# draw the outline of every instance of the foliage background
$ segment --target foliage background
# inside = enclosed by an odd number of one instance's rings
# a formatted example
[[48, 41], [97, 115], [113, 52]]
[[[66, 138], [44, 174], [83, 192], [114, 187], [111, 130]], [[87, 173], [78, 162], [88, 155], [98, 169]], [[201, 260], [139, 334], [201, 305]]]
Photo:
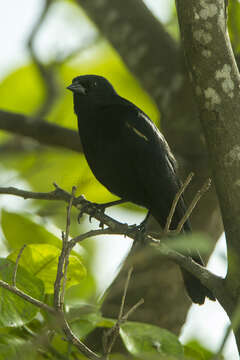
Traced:
[[[34, 42], [34, 51], [40, 60], [49, 69], [53, 69], [54, 79], [59, 85], [59, 92], [51, 109], [47, 113], [47, 120], [76, 130], [76, 120], [72, 110], [72, 96], [64, 89], [76, 75], [88, 73], [100, 74], [107, 77], [114, 85], [118, 92], [134, 102], [146, 112], [156, 123], [160, 126], [160, 116], [156, 104], [141, 87], [135, 78], [126, 68], [117, 53], [99, 34], [94, 26], [76, 4], [72, 1], [56, 1], [44, 22]], [[89, 200], [103, 202], [112, 200], [113, 196], [97, 183], [89, 170], [83, 155], [64, 150], [44, 147], [34, 143], [30, 140], [23, 140], [17, 136], [13, 138], [5, 132], [0, 132], [0, 155], [1, 185], [11, 184], [37, 191], [51, 191], [51, 184], [55, 182], [65, 189], [70, 190], [72, 185], [76, 185], [80, 193], [84, 193]], [[2, 44], [1, 69], [0, 98], [0, 108], [29, 115], [34, 117], [42, 108], [46, 94], [46, 87], [32, 60], [30, 52], [26, 46], [29, 35], [43, 3], [38, 0], [33, 1], [25, 0], [18, 9], [17, 1], [11, 0], [7, 5], [1, 4]], [[21, 225], [30, 218], [39, 223], [58, 236], [65, 220], [65, 208], [56, 204], [33, 201], [11, 200], [3, 198], [0, 206], [15, 213], [2, 216], [2, 227], [8, 230], [8, 235], [12, 223]], [[97, 273], [102, 265], [102, 254], [95, 251], [96, 241], [88, 241], [81, 250], [89, 267], [93, 271], [90, 276]], [[86, 289], [87, 296], [97, 298], [110, 279], [104, 283], [99, 281], [110, 273], [112, 253], [109, 257], [109, 267], [99, 276], [97, 285], [92, 279], [92, 289]], [[124, 219], [126, 215], [134, 222], [143, 217], [143, 213], [141, 209], [128, 205], [123, 210], [110, 212], [112, 215]], [[169, 17], [165, 17], [165, 22], [168, 29], [177, 39], [178, 36], [174, 8], [170, 8]], [[105, 253], [109, 252], [109, 243], [106, 238], [104, 245], [101, 240], [101, 248]], [[118, 251], [122, 250], [122, 257], [129, 247], [129, 243], [122, 245], [122, 239]], [[16, 235], [20, 233], [23, 242], [27, 235], [22, 227], [21, 232], [15, 227]], [[72, 235], [79, 233], [79, 226], [74, 222], [72, 228]], [[4, 234], [1, 234], [2, 242], [2, 251], [6, 251], [4, 244]], [[232, 28], [240, 26], [233, 17]], [[20, 222], [16, 212], [17, 208], [23, 217]], [[239, 39], [232, 36], [237, 48], [239, 44]], [[167, 8], [170, 2], [161, 0]], [[87, 220], [81, 226], [87, 227]], [[3, 35], [8, 32], [8, 38]], [[206, 319], [210, 315], [207, 311]], [[19, 234], [18, 240], [22, 241]], [[118, 265], [122, 261], [118, 259]], [[153, 7], [156, 2], [152, 1]], [[212, 308], [208, 311], [213, 312]]]

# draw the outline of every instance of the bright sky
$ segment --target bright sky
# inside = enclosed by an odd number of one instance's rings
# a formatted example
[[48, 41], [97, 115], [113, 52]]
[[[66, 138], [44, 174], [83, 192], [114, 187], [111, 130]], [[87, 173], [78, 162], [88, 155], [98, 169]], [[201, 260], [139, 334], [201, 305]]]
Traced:
[[[28, 55], [25, 45], [27, 37], [43, 4], [42, 0], [9, 0], [0, 2], [0, 43], [1, 47], [0, 66], [0, 80], [8, 72], [27, 61]], [[204, 306], [193, 305], [188, 316], [188, 321], [184, 327], [181, 339], [185, 341], [192, 335], [198, 338], [210, 348], [216, 350], [221, 342], [228, 322], [227, 317], [219, 304], [208, 301]], [[36, 44], [40, 52], [41, 56], [51, 56], [51, 48], [57, 48], [60, 54], [64, 50], [74, 48], [79, 42], [80, 37], [88, 36], [85, 30], [84, 21], [81, 26], [77, 20], [78, 16], [76, 13], [76, 21], [73, 19], [71, 28], [65, 29], [62, 19], [66, 19], [70, 13], [67, 7], [61, 9], [60, 6], [55, 5], [54, 14], [54, 18], [50, 15], [45, 24], [45, 28], [47, 32], [43, 31], [40, 35]], [[224, 237], [222, 237], [217, 246], [214, 255], [210, 260], [208, 268], [220, 275], [224, 275], [226, 271], [226, 254]], [[144, 0], [156, 13], [161, 19], [166, 19], [169, 15], [169, 3], [173, 4], [173, 0]], [[225, 348], [225, 355], [227, 360], [238, 360], [235, 342], [232, 335]], [[112, 273], [111, 268], [112, 265], [110, 261], [113, 257], [111, 252], [111, 259], [101, 275], [102, 278]], [[121, 242], [123, 255], [130, 244]], [[139, 220], [134, 217], [132, 223], [136, 222]], [[111, 245], [106, 242], [106, 246], [110, 247]], [[119, 255], [119, 247], [116, 251]], [[77, 30], [81, 28], [81, 32]], [[126, 212], [123, 220], [126, 216]]]

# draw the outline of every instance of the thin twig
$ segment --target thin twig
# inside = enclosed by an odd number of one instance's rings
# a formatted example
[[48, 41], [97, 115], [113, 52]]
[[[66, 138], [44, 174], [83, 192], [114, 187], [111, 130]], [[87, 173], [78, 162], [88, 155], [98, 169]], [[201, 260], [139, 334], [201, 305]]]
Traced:
[[65, 260], [65, 249], [62, 248], [62, 249], [61, 253], [59, 257], [58, 264], [57, 273], [54, 285], [54, 308], [57, 310], [61, 309], [60, 295], [61, 287], [61, 282], [63, 275], [63, 271]]
[[73, 203], [73, 199], [75, 198], [75, 194], [77, 189], [74, 185], [72, 188], [72, 190], [71, 197], [69, 203], [67, 207], [67, 217], [66, 226], [65, 239], [66, 243], [68, 240], [70, 229], [71, 215], [71, 211]]
[[63, 308], [65, 292], [66, 285], [67, 279], [67, 270], [69, 262], [69, 257], [71, 249], [70, 247], [69, 252], [66, 248], [68, 244], [69, 234], [70, 230], [71, 216], [71, 212], [74, 196], [75, 198], [76, 189], [75, 185], [73, 188], [72, 186], [72, 195], [70, 199], [69, 204], [67, 207], [67, 211], [66, 230], [65, 234], [63, 237], [63, 247], [66, 249], [64, 266], [63, 273], [62, 292], [61, 290], [60, 297], [60, 304], [61, 308]]
[[[136, 310], [139, 306], [143, 304], [144, 300], [142, 299], [141, 299], [124, 315], [123, 316], [123, 312], [125, 304], [126, 296], [129, 284], [133, 269], [133, 267], [131, 267], [128, 272], [127, 278], [124, 287], [124, 289], [119, 312], [118, 319], [115, 324], [114, 326], [104, 333], [103, 339], [103, 343], [105, 358], [108, 359], [108, 355], [110, 354], [118, 336], [119, 335], [120, 325], [124, 323], [128, 318], [130, 314]], [[108, 339], [111, 337], [110, 341], [108, 343]]]
[[17, 257], [14, 270], [13, 274], [12, 283], [13, 287], [16, 287], [16, 279], [18, 267], [20, 259], [24, 249], [25, 249], [26, 245], [25, 243], [20, 250]]
[[[120, 327], [124, 322], [126, 322], [130, 315], [140, 306], [144, 303], [144, 299], [142, 297], [136, 304], [132, 306], [126, 314], [120, 318], [119, 317], [117, 321], [115, 324], [109, 331], [104, 334], [105, 338], [104, 345], [105, 343], [105, 352], [104, 350], [105, 356], [106, 356], [110, 354], [118, 336], [119, 335]], [[112, 337], [112, 338], [108, 345], [107, 343], [107, 337], [108, 339], [111, 335]]]
[[195, 173], [191, 172], [176, 194], [176, 195], [173, 201], [169, 214], [167, 218], [166, 224], [164, 230], [164, 234], [168, 234], [173, 217], [176, 209], [176, 207], [182, 195], [185, 191], [187, 187], [191, 181]]
[[62, 309], [64, 305], [64, 299], [66, 286], [67, 280], [67, 271], [69, 263], [69, 258], [70, 252], [67, 252], [65, 256], [64, 266], [63, 273], [62, 289], [60, 295], [60, 305]]
[[69, 326], [68, 322], [66, 320], [63, 315], [62, 320], [62, 328], [66, 336], [70, 343], [71, 343], [77, 347], [81, 353], [85, 355], [88, 359], [95, 360], [101, 360], [102, 358], [102, 357], [98, 355], [90, 349], [76, 337]]
[[204, 184], [200, 190], [198, 190], [192, 201], [184, 215], [178, 224], [176, 231], [177, 234], [180, 233], [184, 224], [187, 220], [191, 214], [197, 204], [205, 192], [207, 192], [211, 184], [211, 179], [208, 179]]
[[133, 267], [131, 267], [128, 272], [127, 277], [124, 288], [124, 290], [122, 298], [119, 312], [118, 319], [121, 319], [123, 315], [123, 312], [125, 304], [126, 296], [129, 285], [130, 279], [133, 271]]
[[[63, 304], [63, 300], [65, 288], [67, 272], [67, 268], [66, 259], [67, 257], [67, 264], [68, 262], [68, 256], [71, 249], [71, 247], [69, 251], [68, 244], [68, 240], [70, 224], [70, 215], [71, 209], [73, 202], [74, 196], [76, 189], [77, 188], [73, 187], [72, 190], [71, 196], [69, 200], [69, 204], [67, 208], [66, 232], [66, 234], [62, 233], [62, 248], [58, 263], [57, 274], [56, 279], [54, 285], [54, 306], [56, 310], [62, 309]], [[62, 294], [61, 292], [61, 286], [62, 280], [65, 276], [64, 290]]]
[[126, 314], [122, 317], [122, 321], [126, 321], [132, 313], [136, 311], [136, 309], [144, 303], [144, 299], [142, 297], [137, 303], [130, 308]]
[[23, 299], [36, 306], [52, 314], [56, 315], [56, 312], [54, 308], [34, 298], [22, 291], [16, 287], [9, 284], [2, 280], [0, 280], [0, 287], [1, 287], [17, 295]]

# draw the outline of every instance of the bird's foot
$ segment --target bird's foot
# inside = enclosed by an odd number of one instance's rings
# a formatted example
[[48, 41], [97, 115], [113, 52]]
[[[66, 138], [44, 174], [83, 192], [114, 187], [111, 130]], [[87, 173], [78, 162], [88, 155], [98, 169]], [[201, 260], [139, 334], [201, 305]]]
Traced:
[[[87, 201], [86, 202], [82, 207], [77, 219], [78, 219], [78, 223], [80, 223], [80, 220], [84, 212], [87, 212], [89, 215], [89, 221], [91, 222], [92, 217], [94, 217], [98, 211], [103, 214], [104, 214], [106, 208], [116, 205], [121, 204], [126, 202], [126, 200], [122, 199], [118, 200], [117, 200], [110, 202], [100, 204]], [[100, 227], [103, 227], [103, 223], [100, 222]]]
[[[122, 204], [126, 202], [126, 200], [122, 199], [118, 200], [116, 200], [101, 204], [93, 203], [92, 202], [85, 200], [87, 201], [85, 205], [84, 204], [78, 216], [78, 222], [80, 222], [80, 220], [84, 212], [90, 213], [88, 212], [90, 211], [93, 213], [89, 215], [89, 221], [91, 222], [92, 217], [99, 211], [104, 214], [105, 210], [110, 207], [116, 205]], [[85, 210], [87, 209], [88, 211]]]
[[133, 235], [134, 233], [134, 242], [139, 242], [143, 244], [144, 244], [144, 242], [146, 231], [146, 223], [145, 218], [139, 225], [133, 224], [135, 225], [130, 225], [127, 230], [126, 235]]
[[[107, 204], [102, 204], [94, 203], [89, 201], [85, 201], [87, 202], [82, 206], [77, 218], [79, 224], [81, 219], [81, 218], [85, 212], [86, 213], [89, 215], [89, 220], [91, 223], [92, 218], [96, 216], [97, 213], [100, 212], [103, 214], [107, 206], [105, 205]], [[100, 221], [100, 227], [103, 227], [103, 225]]]

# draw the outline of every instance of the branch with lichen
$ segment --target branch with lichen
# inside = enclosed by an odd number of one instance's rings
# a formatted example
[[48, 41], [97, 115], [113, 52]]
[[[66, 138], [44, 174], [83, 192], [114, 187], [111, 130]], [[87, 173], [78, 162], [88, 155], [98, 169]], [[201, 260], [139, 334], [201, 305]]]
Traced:
[[[228, 260], [228, 272], [225, 284], [226, 296], [222, 298], [222, 304], [231, 319], [238, 304], [240, 293], [239, 265], [240, 261], [240, 225], [239, 221], [240, 205], [239, 179], [240, 167], [239, 157], [240, 129], [239, 124], [240, 102], [240, 76], [231, 45], [227, 25], [227, 1], [223, 0], [202, 2], [198, 0], [176, 0], [178, 17], [182, 40], [188, 71], [190, 75], [200, 116], [200, 120], [202, 125], [208, 149], [214, 181], [220, 205], [226, 237]], [[240, 328], [235, 331], [237, 344], [240, 350]]]

